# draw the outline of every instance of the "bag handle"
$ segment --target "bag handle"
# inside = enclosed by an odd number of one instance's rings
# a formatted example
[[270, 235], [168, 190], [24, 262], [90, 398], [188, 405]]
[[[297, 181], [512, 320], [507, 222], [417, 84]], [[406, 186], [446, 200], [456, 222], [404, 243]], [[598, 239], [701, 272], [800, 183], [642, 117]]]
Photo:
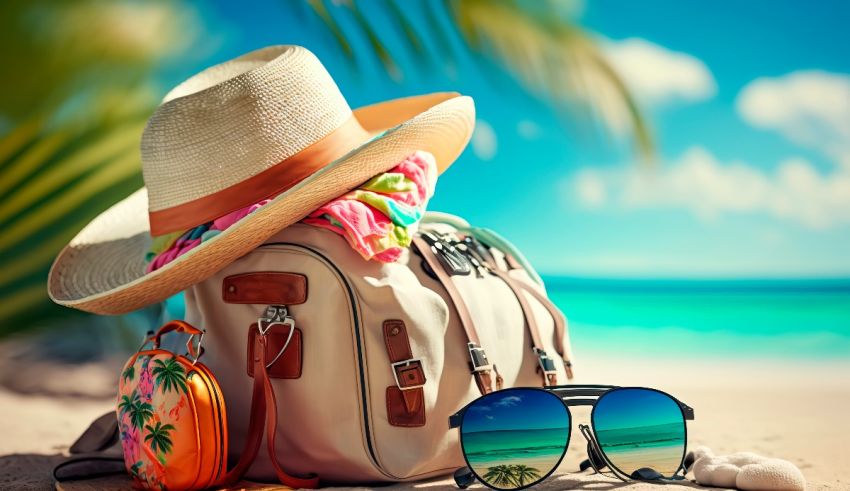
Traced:
[[572, 379], [574, 375], [573, 373], [570, 350], [566, 344], [567, 335], [567, 322], [565, 316], [557, 306], [547, 297], [538, 290], [529, 285], [524, 282], [515, 280], [511, 278], [516, 285], [530, 294], [549, 312], [554, 321], [555, 329], [555, 341], [554, 345], [558, 353], [562, 358], [568, 379]]
[[[160, 349], [162, 336], [171, 332], [182, 332], [190, 335], [186, 345], [187, 351], [192, 358], [196, 361], [203, 352], [201, 345], [205, 331], [201, 329], [197, 328], [186, 322], [181, 320], [172, 320], [162, 326], [155, 334], [151, 335], [148, 339], [152, 344], [154, 349]], [[193, 339], [197, 336], [198, 341], [193, 345]]]
[[[544, 387], [558, 385], [557, 374], [553, 360], [548, 355], [543, 348], [541, 335], [531, 306], [523, 292], [534, 290], [522, 282], [510, 276], [507, 272], [495, 269], [490, 272], [502, 279], [515, 295], [523, 312], [531, 339], [534, 352], [538, 359], [538, 369], [541, 373]], [[545, 307], [552, 317], [555, 328], [555, 348], [564, 361], [565, 370], [569, 379], [573, 379], [570, 361], [564, 353], [565, 324], [563, 316], [557, 308], [544, 295], [533, 296]], [[553, 308], [558, 311], [554, 313]]]

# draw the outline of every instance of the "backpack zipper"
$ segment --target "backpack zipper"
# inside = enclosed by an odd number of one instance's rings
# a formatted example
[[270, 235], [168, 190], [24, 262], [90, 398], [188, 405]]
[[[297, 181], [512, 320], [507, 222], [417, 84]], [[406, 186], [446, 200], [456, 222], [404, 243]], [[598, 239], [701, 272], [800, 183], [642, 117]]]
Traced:
[[363, 402], [363, 423], [369, 455], [375, 468], [388, 477], [394, 479], [398, 478], [385, 471], [378, 461], [373, 445], [369, 420], [368, 395], [366, 391], [366, 382], [364, 368], [364, 357], [361, 336], [361, 326], [358, 314], [359, 303], [348, 279], [336, 265], [326, 256], [317, 250], [304, 245], [286, 242], [275, 242], [262, 244], [260, 247], [273, 246], [289, 246], [308, 251], [331, 269], [337, 277], [341, 279], [345, 287], [352, 306], [352, 316], [355, 333], [358, 358], [358, 370], [361, 392], [361, 398]]

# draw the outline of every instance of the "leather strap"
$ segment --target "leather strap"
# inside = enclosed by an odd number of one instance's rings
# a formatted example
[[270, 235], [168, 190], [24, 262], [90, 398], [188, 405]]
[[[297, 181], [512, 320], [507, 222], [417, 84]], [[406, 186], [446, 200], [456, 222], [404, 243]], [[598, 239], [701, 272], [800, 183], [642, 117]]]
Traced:
[[[531, 306], [518, 282], [506, 272], [499, 270], [492, 270], [492, 273], [502, 279], [515, 295], [521, 307], [532, 342], [533, 347], [536, 355], [540, 357], [540, 353], [545, 353], [543, 347], [542, 340], [535, 316]], [[538, 371], [540, 372], [544, 386], [558, 385], [557, 373], [545, 371], [542, 366], [538, 366]]]
[[259, 379], [263, 386], [267, 405], [266, 418], [266, 437], [269, 456], [280, 483], [295, 489], [302, 488], [318, 488], [319, 480], [318, 476], [314, 475], [304, 478], [293, 476], [289, 474], [283, 469], [278, 461], [275, 447], [277, 424], [277, 405], [275, 393], [266, 369], [265, 355], [267, 340], [267, 336], [259, 336], [255, 352], [262, 353], [259, 357], [255, 357], [254, 371], [255, 375], [255, 385]]
[[[263, 383], [260, 377], [255, 377], [253, 387], [247, 437], [242, 451], [236, 465], [223, 477], [219, 484], [224, 487], [230, 487], [239, 482], [255, 460], [262, 442], [265, 414], [267, 410]], [[264, 350], [259, 350], [255, 348], [254, 364], [255, 370], [258, 363], [265, 367], [264, 358]]]
[[554, 345], [556, 350], [563, 360], [568, 379], [573, 379], [573, 375], [572, 363], [569, 357], [569, 353], [566, 347], [567, 331], [566, 319], [558, 307], [547, 297], [537, 289], [521, 281], [514, 280], [516, 285], [530, 294], [547, 309], [554, 321], [555, 327], [555, 340]]
[[[462, 296], [450, 276], [443, 268], [428, 244], [418, 235], [413, 237], [412, 242], [420, 252], [422, 257], [427, 263], [445, 289], [455, 308], [469, 343], [480, 347], [480, 341], [472, 317]], [[476, 370], [470, 361], [471, 370], [477, 386], [482, 395], [493, 392], [492, 370], [488, 368], [480, 367]]]
[[232, 486], [239, 482], [256, 458], [263, 438], [263, 431], [265, 426], [269, 455], [281, 484], [295, 488], [314, 488], [318, 486], [318, 476], [304, 479], [291, 476], [284, 471], [277, 460], [275, 450], [275, 437], [277, 425], [277, 405], [275, 395], [266, 368], [266, 351], [267, 337], [261, 335], [255, 337], [253, 365], [254, 377], [251, 410], [249, 420], [248, 437], [237, 464], [229, 471], [218, 485], [226, 487]]
[[404, 362], [411, 362], [405, 366], [393, 366], [392, 368], [408, 413], [417, 412], [422, 405], [423, 391], [421, 387], [426, 381], [423, 369], [419, 360], [414, 360], [405, 324], [402, 320], [390, 319], [383, 322], [383, 334], [390, 361], [393, 364]]

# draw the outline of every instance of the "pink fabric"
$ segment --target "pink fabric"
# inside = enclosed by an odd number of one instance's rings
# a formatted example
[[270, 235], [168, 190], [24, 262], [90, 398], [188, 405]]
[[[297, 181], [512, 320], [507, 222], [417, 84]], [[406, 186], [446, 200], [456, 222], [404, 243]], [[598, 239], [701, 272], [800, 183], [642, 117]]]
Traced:
[[[396, 261], [410, 241], [410, 236], [424, 209], [433, 191], [437, 172], [434, 158], [431, 154], [419, 151], [407, 157], [387, 173], [380, 174], [360, 187], [327, 203], [310, 214], [302, 222], [330, 230], [344, 237], [354, 249], [366, 259], [374, 259], [384, 262]], [[147, 272], [155, 271], [196, 247], [270, 202], [272, 198], [256, 203], [189, 230], [174, 238], [163, 237], [156, 239], [148, 256]], [[385, 208], [381, 211], [363, 200]], [[365, 193], [358, 199], [358, 192]]]

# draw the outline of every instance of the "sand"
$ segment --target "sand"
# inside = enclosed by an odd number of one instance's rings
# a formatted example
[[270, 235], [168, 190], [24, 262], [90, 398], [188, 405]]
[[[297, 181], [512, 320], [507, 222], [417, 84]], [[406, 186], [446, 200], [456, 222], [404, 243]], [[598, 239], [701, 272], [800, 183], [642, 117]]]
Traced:
[[[696, 361], [691, 359], [652, 361], [637, 359], [622, 359], [584, 353], [577, 363], [580, 383], [608, 383], [649, 386], [668, 391], [695, 408], [696, 420], [688, 423], [689, 446], [707, 445], [717, 453], [748, 451], [788, 460], [800, 467], [808, 481], [810, 490], [850, 490], [850, 459], [848, 453], [850, 428], [850, 362], [809, 362], [785, 363], [775, 360], [728, 360]], [[55, 489], [49, 471], [70, 442], [98, 415], [110, 409], [113, 401], [24, 395], [0, 391], [0, 490], [44, 490]], [[557, 474], [541, 485], [539, 489], [588, 489], [659, 490], [658, 486], [636, 483], [625, 485], [604, 476], [574, 473], [584, 456], [583, 440], [574, 426], [571, 446]], [[113, 480], [63, 484], [62, 490], [127, 489], [127, 481]], [[449, 478], [395, 485], [388, 489], [425, 488], [429, 490], [456, 489]], [[588, 420], [589, 411], [574, 408], [574, 425]], [[663, 488], [699, 488], [688, 482]]]

